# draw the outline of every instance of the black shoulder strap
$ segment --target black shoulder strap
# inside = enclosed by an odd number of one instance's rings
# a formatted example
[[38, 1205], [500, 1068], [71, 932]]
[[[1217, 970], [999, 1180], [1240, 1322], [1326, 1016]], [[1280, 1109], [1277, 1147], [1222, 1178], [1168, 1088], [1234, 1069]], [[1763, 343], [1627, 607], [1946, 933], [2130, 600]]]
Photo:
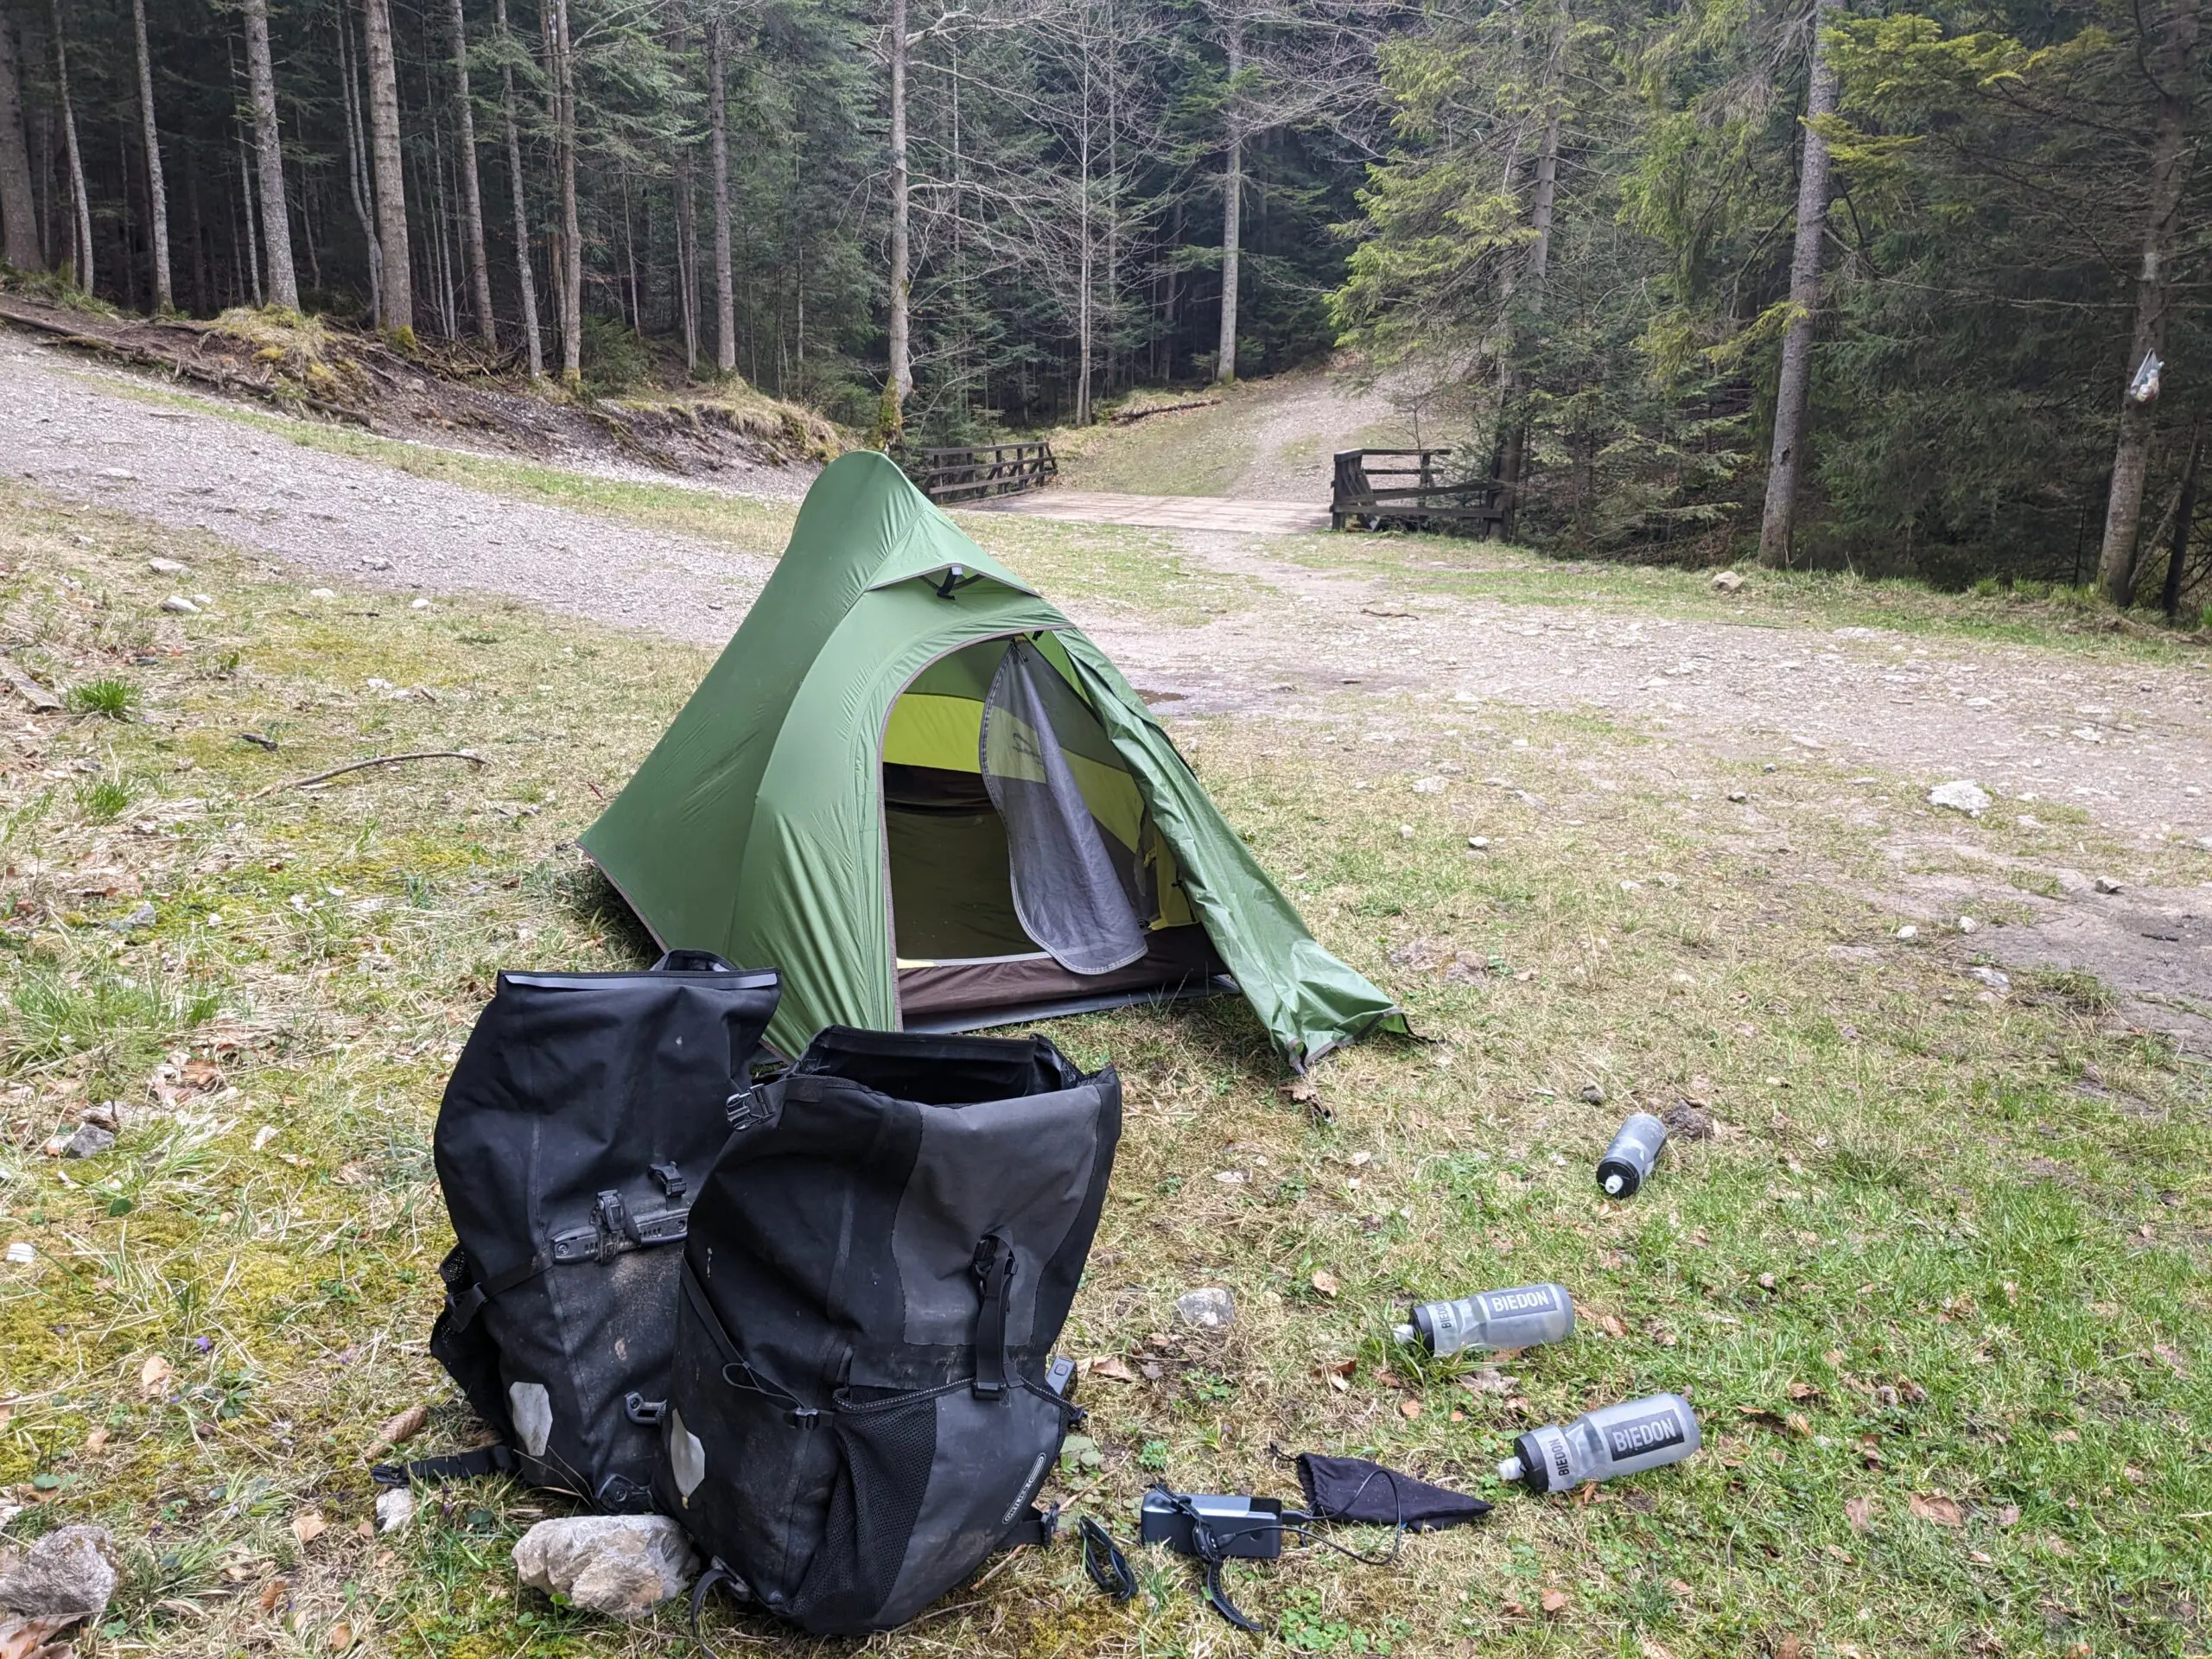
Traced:
[[973, 1395], [982, 1400], [1004, 1397], [1007, 1382], [1007, 1322], [1008, 1293], [1018, 1261], [1009, 1243], [999, 1235], [990, 1234], [977, 1243], [971, 1268], [979, 1285], [979, 1305], [976, 1332], [976, 1373], [972, 1386]]
[[501, 1442], [462, 1453], [424, 1459], [401, 1464], [380, 1464], [371, 1469], [372, 1480], [380, 1485], [399, 1487], [419, 1484], [441, 1484], [497, 1473], [512, 1475], [519, 1470], [519, 1462], [513, 1449]]

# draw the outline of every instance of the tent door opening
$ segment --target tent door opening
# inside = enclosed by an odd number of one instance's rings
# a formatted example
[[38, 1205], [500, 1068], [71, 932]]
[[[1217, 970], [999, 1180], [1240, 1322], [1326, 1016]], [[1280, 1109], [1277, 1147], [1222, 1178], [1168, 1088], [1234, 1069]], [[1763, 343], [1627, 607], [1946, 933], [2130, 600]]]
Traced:
[[1211, 991], [1222, 965], [1176, 884], [1173, 858], [1153, 827], [1142, 798], [1049, 635], [981, 640], [932, 662], [901, 693], [886, 725], [880, 769], [887, 887], [901, 1021], [908, 1028], [965, 1028], [1138, 1000]]

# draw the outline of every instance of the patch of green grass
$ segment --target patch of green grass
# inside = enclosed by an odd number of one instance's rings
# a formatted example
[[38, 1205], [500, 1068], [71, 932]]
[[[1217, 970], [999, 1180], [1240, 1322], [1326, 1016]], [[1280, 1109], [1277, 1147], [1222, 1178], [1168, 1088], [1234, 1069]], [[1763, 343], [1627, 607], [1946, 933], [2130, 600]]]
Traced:
[[138, 705], [138, 690], [128, 681], [114, 677], [105, 677], [73, 686], [66, 696], [66, 705], [73, 712], [119, 721], [127, 721]]
[[[1785, 860], [1725, 802], [1740, 764], [1580, 720], [1346, 691], [1287, 720], [1175, 720], [1176, 742], [1326, 945], [1403, 999], [1426, 1042], [1359, 1044], [1319, 1071], [1320, 1115], [1289, 1096], [1255, 1018], [1234, 999], [1056, 1021], [1049, 1034], [1084, 1065], [1117, 1064], [1127, 1117], [1110, 1198], [1063, 1350], [1127, 1369], [1084, 1381], [1093, 1444], [1052, 1489], [1124, 1537], [1147, 1484], [1295, 1497], [1274, 1447], [1360, 1454], [1498, 1502], [1481, 1525], [1408, 1541], [1389, 1568], [1306, 1549], [1232, 1572], [1232, 1594], [1278, 1632], [1248, 1644], [1198, 1603], [1189, 1561], [1133, 1550], [1141, 1593], [1125, 1606], [1096, 1594], [1072, 1549], [1025, 1553], [871, 1652], [1122, 1658], [1250, 1651], [1666, 1655], [2058, 1653], [2201, 1651], [2212, 1436], [2212, 1072], [2113, 1026], [2089, 986], [2024, 976], [1987, 1001], [1967, 972], [1992, 932], [1894, 940], [1885, 842], [1920, 807], [1902, 785], [1833, 810], [1834, 769], [1807, 760], [1758, 777], [1760, 812], [1788, 831]], [[339, 620], [207, 539], [181, 554], [224, 585], [221, 613], [181, 619], [187, 654], [143, 671], [160, 726], [40, 722], [37, 763], [1, 777], [0, 1231], [35, 1247], [32, 1266], [0, 1268], [1, 1487], [48, 1483], [10, 1536], [81, 1519], [114, 1529], [128, 1568], [105, 1645], [200, 1659], [245, 1650], [329, 1652], [334, 1629], [405, 1659], [673, 1655], [688, 1649], [680, 1607], [623, 1628], [517, 1592], [507, 1551], [556, 1501], [496, 1480], [426, 1496], [407, 1532], [361, 1538], [374, 1496], [360, 1464], [378, 1424], [416, 1401], [433, 1406], [423, 1452], [468, 1444], [468, 1414], [424, 1349], [448, 1235], [425, 1148], [445, 1076], [499, 968], [635, 966], [645, 947], [569, 844], [625, 779], [705, 670], [706, 655], [476, 600]], [[65, 658], [90, 657], [132, 619], [77, 609], [57, 578], [119, 592], [153, 539], [113, 514], [95, 524], [0, 486], [0, 601]], [[1692, 1395], [1707, 1438], [1688, 1462], [1570, 1501], [1500, 1491], [1491, 1471], [1525, 1427], [1664, 1388]], [[1573, 1341], [1493, 1362], [1408, 1354], [1389, 1335], [1408, 1301], [1543, 1278], [1567, 1283], [1582, 1313]], [[1714, 1117], [1712, 1139], [1677, 1139], [1636, 1199], [1605, 1202], [1591, 1169], [1621, 1114], [1688, 1099]], [[45, 776], [89, 765], [140, 779], [146, 814], [127, 831], [48, 809]], [[307, 793], [269, 784], [401, 747], [477, 748], [486, 771], [390, 768]], [[101, 1097], [121, 1103], [119, 1144], [91, 1166], [39, 1158], [42, 1139]], [[1206, 1283], [1233, 1290], [1239, 1318], [1218, 1338], [1179, 1327], [1174, 1298]], [[709, 1615], [718, 1643], [797, 1656], [817, 1645], [727, 1610]], [[1116, 540], [1096, 556], [1100, 591], [1142, 571], [1141, 543]], [[1946, 827], [1995, 849], [2016, 831], [1995, 820]], [[143, 893], [159, 924], [117, 931]], [[234, 741], [279, 727], [278, 754]]]
[[2148, 612], [2118, 613], [2086, 591], [2032, 583], [1946, 593], [1907, 578], [1866, 580], [1847, 573], [1771, 571], [1741, 566], [1746, 585], [1730, 595], [1712, 588], [1710, 570], [1626, 562], [1549, 556], [1521, 548], [1458, 537], [1390, 533], [1338, 532], [1287, 538], [1275, 545], [1281, 555], [1313, 568], [1360, 572], [1410, 590], [1546, 607], [1598, 606], [1659, 611], [1673, 616], [1768, 626], [1851, 627], [2044, 647], [2156, 662], [2203, 664], [2212, 630], [2180, 633]]
[[131, 790], [124, 780], [111, 776], [86, 781], [77, 787], [76, 797], [79, 810], [86, 818], [103, 822], [117, 818], [129, 807], [133, 798]]

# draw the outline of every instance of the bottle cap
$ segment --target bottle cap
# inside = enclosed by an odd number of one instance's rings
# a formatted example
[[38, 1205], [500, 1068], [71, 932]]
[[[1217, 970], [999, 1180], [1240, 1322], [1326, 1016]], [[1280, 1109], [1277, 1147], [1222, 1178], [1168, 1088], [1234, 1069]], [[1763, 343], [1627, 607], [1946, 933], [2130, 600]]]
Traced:
[[1521, 1459], [1516, 1456], [1502, 1461], [1497, 1465], [1497, 1476], [1503, 1482], [1512, 1483], [1521, 1481], [1528, 1471]]

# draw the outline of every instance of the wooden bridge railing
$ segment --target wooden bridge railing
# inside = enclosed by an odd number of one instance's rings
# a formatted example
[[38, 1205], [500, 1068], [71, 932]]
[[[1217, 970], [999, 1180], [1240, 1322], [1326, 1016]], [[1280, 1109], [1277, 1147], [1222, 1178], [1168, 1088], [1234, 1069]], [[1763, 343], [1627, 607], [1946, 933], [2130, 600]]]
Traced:
[[1446, 481], [1441, 462], [1453, 452], [1447, 448], [1414, 449], [1366, 449], [1336, 453], [1331, 513], [1334, 529], [1403, 529], [1479, 534], [1504, 518], [1504, 492], [1491, 480]]
[[944, 504], [1017, 493], [1039, 487], [1057, 476], [1057, 461], [1047, 442], [1029, 442], [1007, 444], [924, 449], [916, 453], [915, 480], [934, 503]]

